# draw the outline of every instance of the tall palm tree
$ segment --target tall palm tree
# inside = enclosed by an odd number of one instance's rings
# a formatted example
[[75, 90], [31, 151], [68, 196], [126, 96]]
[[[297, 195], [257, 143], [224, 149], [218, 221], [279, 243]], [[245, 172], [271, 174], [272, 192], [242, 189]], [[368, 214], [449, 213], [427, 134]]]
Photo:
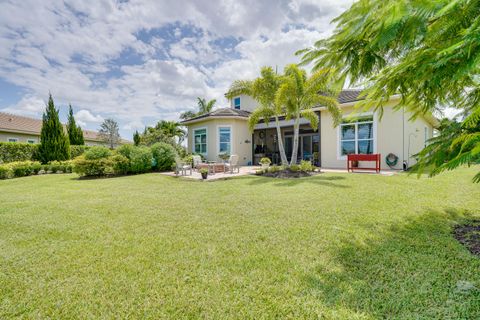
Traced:
[[197, 97], [197, 102], [199, 109], [198, 115], [206, 114], [207, 113], [211, 111], [216, 103], [216, 99], [211, 99], [213, 100], [208, 101], [204, 98]]
[[300, 118], [306, 118], [315, 131], [318, 127], [318, 117], [311, 108], [320, 105], [326, 107], [333, 117], [335, 125], [338, 125], [341, 118], [341, 113], [335, 98], [335, 92], [332, 88], [333, 77], [332, 70], [326, 69], [320, 69], [316, 71], [308, 78], [306, 71], [300, 68], [296, 64], [285, 66], [285, 76], [275, 96], [275, 101], [276, 105], [285, 109], [287, 119], [294, 119], [294, 131], [292, 155], [290, 165], [295, 164], [297, 159], [299, 135]]
[[282, 82], [282, 77], [276, 74], [271, 67], [263, 67], [261, 70], [261, 77], [258, 78], [252, 81], [240, 80], [235, 81], [230, 88], [226, 96], [226, 97], [230, 99], [241, 94], [249, 95], [257, 101], [261, 106], [257, 107], [250, 116], [248, 122], [250, 131], [253, 131], [256, 124], [263, 118], [268, 126], [270, 118], [274, 117], [277, 132], [279, 151], [281, 159], [282, 165], [288, 165], [288, 162], [285, 151], [279, 121], [279, 116], [283, 114], [282, 108], [275, 102], [275, 96]]
[[182, 129], [180, 123], [179, 123], [175, 121], [170, 121], [162, 120], [157, 123], [156, 128], [157, 129], [161, 131], [168, 137], [173, 138], [177, 137], [178, 139], [178, 144], [182, 143], [185, 137], [186, 133], [184, 129]]

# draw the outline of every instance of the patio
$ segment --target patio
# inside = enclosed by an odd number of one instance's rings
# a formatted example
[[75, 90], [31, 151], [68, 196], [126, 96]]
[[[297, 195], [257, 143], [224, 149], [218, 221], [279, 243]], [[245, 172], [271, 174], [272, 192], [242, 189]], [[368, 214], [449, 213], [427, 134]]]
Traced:
[[[218, 172], [213, 175], [209, 174], [206, 180], [209, 181], [225, 179], [235, 177], [256, 174], [254, 173], [262, 167], [258, 166], [240, 166], [239, 172], [230, 173]], [[163, 172], [160, 174], [168, 176], [179, 177], [196, 180], [202, 180], [201, 174], [195, 170], [192, 170], [192, 175], [189, 174], [189, 171], [187, 171], [187, 175], [175, 174], [175, 172]], [[381, 170], [379, 174], [374, 171], [370, 171], [356, 172], [350, 174], [373, 174], [385, 176], [392, 176], [397, 174], [402, 171], [388, 170]], [[321, 168], [321, 173], [348, 173], [347, 169], [337, 169]]]

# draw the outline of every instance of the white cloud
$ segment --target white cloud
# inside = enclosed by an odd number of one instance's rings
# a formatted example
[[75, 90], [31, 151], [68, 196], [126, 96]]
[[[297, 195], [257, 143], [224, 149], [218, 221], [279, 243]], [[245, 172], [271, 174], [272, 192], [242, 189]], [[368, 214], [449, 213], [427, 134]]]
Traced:
[[20, 101], [14, 105], [9, 106], [1, 110], [2, 112], [6, 112], [21, 115], [37, 117], [41, 116], [45, 109], [46, 103], [40, 98], [35, 96], [25, 95]]
[[[40, 98], [51, 92], [57, 105], [72, 104], [75, 109], [81, 109], [77, 114], [78, 121], [84, 125], [98, 122], [107, 117], [115, 117], [126, 131], [142, 127], [147, 119], [178, 119], [179, 112], [193, 107], [197, 96], [219, 99], [219, 105], [225, 105], [224, 93], [233, 80], [240, 78], [254, 78], [262, 65], [276, 65], [281, 69], [285, 64], [298, 61], [293, 53], [332, 31], [330, 20], [340, 13], [352, 0], [329, 0], [320, 2], [313, 0], [282, 0], [278, 1], [236, 0], [211, 1], [207, 0], [186, 1], [168, 0], [157, 1], [141, 0], [118, 2], [107, 0], [88, 2], [81, 0], [60, 1], [48, 0], [40, 2], [33, 0], [17, 1], [8, 0], [0, 2], [0, 78], [22, 88], [28, 93], [14, 106], [5, 106], [23, 113], [38, 114], [45, 104]], [[142, 34], [165, 28], [169, 23], [175, 26], [169, 31], [172, 38], [154, 32], [150, 39]], [[137, 60], [125, 62], [121, 59], [126, 51], [137, 55]], [[228, 48], [215, 41], [226, 38], [235, 40]]]

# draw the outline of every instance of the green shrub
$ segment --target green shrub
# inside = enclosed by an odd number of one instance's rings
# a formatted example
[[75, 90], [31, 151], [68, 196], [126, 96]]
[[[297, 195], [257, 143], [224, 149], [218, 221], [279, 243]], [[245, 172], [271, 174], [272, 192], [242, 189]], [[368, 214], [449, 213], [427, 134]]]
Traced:
[[8, 179], [13, 177], [13, 172], [10, 166], [6, 164], [2, 164], [4, 165], [0, 165], [0, 179]]
[[82, 155], [73, 160], [73, 171], [81, 176], [102, 176], [109, 175], [114, 173], [113, 165], [113, 161], [109, 158], [87, 159], [86, 155]]
[[175, 162], [175, 160], [177, 153], [174, 147], [169, 144], [163, 142], [159, 142], [151, 146], [152, 155], [154, 159], [154, 169], [160, 171], [166, 171], [171, 170], [172, 166]]
[[67, 161], [53, 161], [49, 162], [47, 167], [47, 171], [51, 171], [54, 173], [60, 172], [67, 173], [71, 173], [72, 171], [73, 166], [71, 161], [69, 160]]
[[83, 154], [90, 148], [89, 146], [81, 145], [71, 145], [70, 148], [70, 158], [73, 159]]
[[129, 161], [130, 159], [130, 173], [142, 173], [150, 171], [152, 168], [152, 151], [147, 147], [135, 147], [131, 150]]
[[114, 155], [110, 157], [110, 158], [112, 162], [113, 173], [117, 175], [121, 175], [126, 174], [129, 172], [130, 168], [130, 162], [128, 158], [120, 154], [114, 154]]
[[282, 166], [281, 166], [273, 165], [275, 166], [271, 166], [267, 169], [264, 170], [267, 171], [270, 173], [274, 173], [282, 170], [285, 168]]
[[300, 166], [295, 164], [293, 164], [288, 167], [290, 171], [291, 171], [295, 172], [300, 171]]
[[261, 158], [259, 162], [261, 163], [259, 164], [265, 165], [269, 165], [271, 164], [271, 160], [267, 157], [262, 157], [264, 158]]
[[34, 171], [42, 165], [38, 162], [28, 161], [20, 161], [18, 162], [12, 162], [8, 164], [7, 164], [3, 166], [8, 166], [13, 174], [14, 177], [20, 177], [27, 176], [37, 173]]
[[302, 160], [300, 163], [299, 168], [300, 166], [300, 171], [306, 172], [310, 172], [314, 171], [315, 168], [310, 161], [308, 161]]
[[92, 160], [108, 158], [111, 154], [111, 150], [107, 148], [102, 146], [94, 146], [85, 151], [84, 155], [86, 160]]
[[18, 143], [8, 142], [0, 142], [0, 163], [6, 163], [18, 161], [30, 161], [37, 160], [38, 146], [37, 144]]

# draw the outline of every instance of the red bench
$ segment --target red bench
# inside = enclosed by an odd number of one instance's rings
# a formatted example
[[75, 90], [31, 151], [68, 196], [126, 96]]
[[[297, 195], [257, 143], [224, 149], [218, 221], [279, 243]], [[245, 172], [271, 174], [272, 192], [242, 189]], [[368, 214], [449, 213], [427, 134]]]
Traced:
[[[348, 154], [347, 157], [347, 171], [349, 172], [353, 172], [355, 168], [355, 170], [374, 170], [378, 173], [380, 172], [381, 168], [381, 155], [379, 154]], [[375, 167], [353, 167], [352, 162], [354, 161], [370, 161], [375, 162]]]

